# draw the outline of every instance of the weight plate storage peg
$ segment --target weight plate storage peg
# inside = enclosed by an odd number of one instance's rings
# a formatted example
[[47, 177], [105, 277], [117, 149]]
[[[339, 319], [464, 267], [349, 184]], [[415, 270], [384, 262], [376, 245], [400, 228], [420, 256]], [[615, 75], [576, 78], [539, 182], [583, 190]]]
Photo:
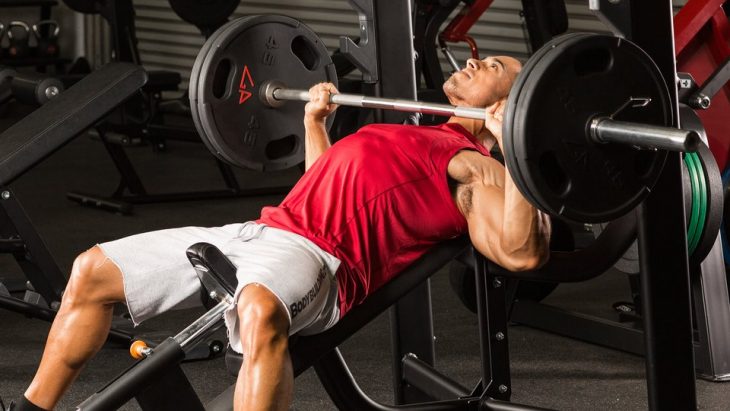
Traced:
[[[263, 171], [285, 169], [301, 163], [304, 158], [304, 102], [294, 103], [275, 108], [264, 105], [259, 97], [261, 85], [279, 81], [289, 86], [307, 89], [320, 82], [337, 83], [336, 73], [327, 49], [314, 32], [299, 21], [285, 16], [264, 15], [243, 17], [225, 24], [210, 37], [199, 52], [192, 70], [189, 90], [193, 119], [202, 140], [217, 157], [231, 165]], [[333, 116], [329, 116], [328, 127], [333, 122]]]
[[572, 221], [587, 223], [606, 222], [625, 214], [643, 200], [658, 179], [667, 153], [660, 150], [642, 150], [626, 144], [602, 143], [593, 138], [589, 130], [594, 119], [603, 118], [659, 126], [671, 126], [672, 118], [669, 94], [661, 74], [649, 56], [631, 42], [611, 36], [588, 34], [569, 34], [555, 39], [537, 52], [524, 67], [509, 95], [503, 126], [506, 162], [520, 191], [535, 205], [547, 213]]

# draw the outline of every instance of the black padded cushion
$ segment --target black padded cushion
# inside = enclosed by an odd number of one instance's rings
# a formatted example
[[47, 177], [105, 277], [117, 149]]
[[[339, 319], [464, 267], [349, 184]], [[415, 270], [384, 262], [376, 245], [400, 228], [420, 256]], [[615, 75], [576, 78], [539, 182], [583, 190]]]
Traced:
[[220, 284], [230, 295], [233, 295], [237, 286], [236, 267], [219, 249], [211, 244], [202, 242], [192, 245], [187, 249], [186, 254], [192, 265], [204, 267]]
[[141, 67], [128, 63], [115, 62], [107, 65], [89, 74], [74, 85], [12, 126], [0, 135], [0, 185], [6, 185], [79, 134], [92, 126], [143, 86], [147, 80], [147, 75]]

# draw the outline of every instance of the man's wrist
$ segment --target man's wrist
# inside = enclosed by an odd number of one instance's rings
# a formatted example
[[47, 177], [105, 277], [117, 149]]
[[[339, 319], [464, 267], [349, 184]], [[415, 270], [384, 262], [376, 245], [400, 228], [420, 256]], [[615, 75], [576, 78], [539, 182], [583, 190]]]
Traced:
[[324, 127], [326, 122], [326, 118], [320, 118], [312, 116], [306, 116], [305, 115], [304, 120], [305, 127], [317, 127], [321, 126]]

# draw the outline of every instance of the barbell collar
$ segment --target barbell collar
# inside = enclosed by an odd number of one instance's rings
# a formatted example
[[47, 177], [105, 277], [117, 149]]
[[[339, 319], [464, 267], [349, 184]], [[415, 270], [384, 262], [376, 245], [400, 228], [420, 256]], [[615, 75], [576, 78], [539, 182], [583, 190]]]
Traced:
[[615, 143], [633, 146], [645, 149], [658, 149], [671, 151], [692, 152], [696, 151], [701, 140], [699, 133], [693, 130], [686, 130], [638, 123], [619, 121], [604, 117], [599, 117], [591, 120], [589, 133], [595, 140], [601, 143]]
[[[420, 113], [433, 115], [448, 116], [454, 116], [481, 120], [485, 120], [485, 109], [469, 107], [459, 107], [443, 104], [428, 103], [411, 100], [382, 98], [351, 94], [338, 93], [330, 95], [330, 103], [346, 106]], [[279, 107], [282, 101], [302, 101], [306, 102], [310, 100], [308, 91], [304, 90], [288, 89], [284, 87], [276, 87], [277, 83], [271, 82], [262, 86], [262, 99], [264, 103], [272, 107]]]

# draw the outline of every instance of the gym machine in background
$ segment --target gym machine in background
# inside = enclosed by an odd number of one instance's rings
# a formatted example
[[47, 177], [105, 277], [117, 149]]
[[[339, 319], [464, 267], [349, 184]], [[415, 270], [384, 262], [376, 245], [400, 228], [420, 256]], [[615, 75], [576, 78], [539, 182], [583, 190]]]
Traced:
[[[17, 193], [12, 189], [12, 183], [71, 140], [86, 131], [139, 90], [147, 79], [147, 74], [141, 67], [128, 63], [110, 63], [85, 77], [63, 93], [59, 93], [22, 119], [0, 134], [0, 253], [12, 256], [24, 275], [24, 280], [0, 276], [0, 307], [50, 322], [55, 318], [67, 280], [28, 216], [24, 210]], [[131, 320], [122, 316], [115, 316], [109, 340], [122, 345], [128, 345], [133, 337]], [[9, 81], [20, 81], [20, 88], [29, 87], [15, 98], [26, 98], [31, 103], [39, 104], [31, 91], [58, 86], [58, 80], [35, 82], [35, 78], [16, 77]], [[205, 344], [197, 345], [185, 360], [196, 360], [212, 358], [222, 352], [222, 342], [212, 340]]]
[[[76, 191], [67, 193], [68, 198], [82, 204], [123, 213], [132, 213], [133, 204], [238, 197], [286, 193], [290, 186], [250, 188], [241, 187], [231, 167], [223, 162], [214, 160], [223, 180], [224, 188], [215, 190], [156, 193], [150, 193], [123, 148], [132, 141], [148, 142], [154, 149], [164, 149], [166, 139], [176, 139], [193, 142], [200, 142], [185, 106], [172, 102], [182, 112], [177, 115], [165, 112], [165, 102], [161, 97], [162, 92], [177, 90], [181, 79], [179, 73], [170, 71], [148, 71], [150, 82], [95, 129], [119, 173], [120, 178], [117, 188], [109, 195], [99, 195]], [[99, 14], [107, 21], [111, 30], [112, 52], [115, 60], [141, 64], [135, 31], [133, 4], [131, 0], [99, 0], [91, 1], [65, 0], [66, 4], [76, 12]], [[234, 0], [225, 2], [225, 6], [220, 2], [213, 8], [208, 3], [186, 2], [171, 2], [172, 9], [180, 13], [184, 20], [195, 23], [202, 33], [210, 33], [226, 21], [239, 2]], [[170, 124], [165, 120], [175, 116], [175, 121]]]
[[[74, 86], [50, 100], [22, 120], [0, 134], [0, 221], [0, 252], [12, 255], [28, 280], [17, 283], [0, 282], [0, 307], [8, 309], [48, 321], [52, 321], [60, 304], [62, 294], [67, 281], [21, 205], [17, 195], [9, 185], [41, 161], [98, 121], [141, 87], [146, 80], [146, 73], [140, 68], [130, 64], [112, 64], [92, 73]], [[133, 337], [130, 333], [113, 328], [109, 339], [127, 344]]]
[[681, 90], [686, 96], [687, 104], [696, 109], [699, 117], [706, 129], [711, 149], [722, 172], [727, 168], [730, 151], [730, 125], [727, 120], [727, 115], [730, 111], [730, 86], [727, 81], [730, 77], [730, 66], [727, 61], [730, 57], [730, 23], [727, 13], [727, 5], [725, 0], [688, 0], [675, 17], [675, 42], [678, 70], [690, 74], [680, 84]]

